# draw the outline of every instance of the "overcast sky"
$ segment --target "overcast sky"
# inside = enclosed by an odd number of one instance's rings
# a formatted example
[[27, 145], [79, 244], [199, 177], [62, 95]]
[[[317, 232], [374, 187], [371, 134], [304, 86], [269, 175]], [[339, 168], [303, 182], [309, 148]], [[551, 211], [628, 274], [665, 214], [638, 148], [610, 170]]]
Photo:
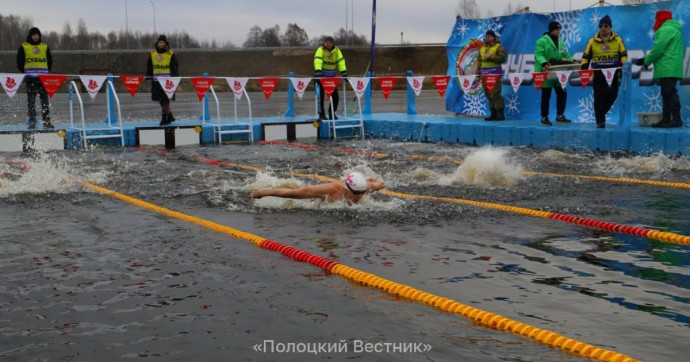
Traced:
[[[128, 28], [132, 31], [154, 32], [154, 6], [157, 33], [186, 32], [198, 40], [215, 40], [220, 44], [228, 41], [239, 47], [243, 44], [251, 27], [257, 25], [263, 29], [279, 25], [282, 33], [291, 22], [306, 30], [310, 38], [324, 34], [332, 34], [341, 28], [351, 29], [371, 40], [371, 24], [372, 0], [158, 0], [0, 0], [0, 15], [16, 15], [31, 19], [43, 32], [54, 31], [60, 32], [68, 21], [74, 29], [79, 18], [83, 19], [89, 31], [97, 31], [103, 34]], [[413, 43], [446, 43], [453, 27], [460, 0], [377, 0], [377, 19], [376, 42], [384, 44], [400, 44], [402, 34], [403, 41]], [[540, 13], [584, 8], [597, 4], [597, 0], [477, 0], [483, 17], [491, 8], [494, 16], [502, 15], [508, 4], [529, 6], [531, 11]], [[622, 0], [608, 0], [609, 4], [620, 5]]]

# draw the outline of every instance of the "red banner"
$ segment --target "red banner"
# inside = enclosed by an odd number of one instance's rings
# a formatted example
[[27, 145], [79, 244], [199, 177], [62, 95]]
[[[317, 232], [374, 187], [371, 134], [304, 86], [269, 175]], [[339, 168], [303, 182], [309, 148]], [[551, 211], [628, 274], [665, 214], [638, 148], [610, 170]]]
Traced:
[[262, 89], [266, 100], [268, 100], [269, 99], [277, 84], [280, 80], [279, 78], [258, 78], [257, 81]]
[[121, 78], [121, 80], [132, 97], [134, 97], [140, 85], [144, 79], [146, 77], [139, 75], [123, 75], [119, 77]]
[[432, 79], [440, 96], [444, 96], [445, 93], [449, 82], [450, 76], [432, 76]]
[[377, 80], [379, 84], [384, 95], [384, 98], [387, 99], [392, 91], [395, 84], [397, 80], [397, 78], [391, 77], [380, 77], [382, 78], [377, 78]]
[[590, 69], [586, 69], [588, 70], [582, 70], [578, 71], [579, 75], [582, 85], [583, 88], [585, 88], [593, 76], [594, 70]]
[[49, 97], [52, 97], [62, 85], [65, 81], [67, 79], [67, 75], [47, 74], [40, 74], [39, 77]]
[[337, 87], [339, 83], [340, 79], [341, 78], [319, 78], [319, 81], [324, 91], [326, 97], [330, 98], [333, 92]]
[[484, 85], [490, 94], [496, 85], [498, 81], [501, 76], [501, 74], [486, 74], [482, 76], [484, 84]]
[[540, 89], [542, 85], [545, 81], [547, 77], [548, 73], [549, 72], [536, 72], [532, 74], [534, 82], [535, 85], [537, 90], [541, 90]]
[[209, 90], [215, 79], [216, 78], [204, 77], [192, 77], [191, 80], [192, 83], [195, 88], [199, 101], [203, 100], [204, 97]]

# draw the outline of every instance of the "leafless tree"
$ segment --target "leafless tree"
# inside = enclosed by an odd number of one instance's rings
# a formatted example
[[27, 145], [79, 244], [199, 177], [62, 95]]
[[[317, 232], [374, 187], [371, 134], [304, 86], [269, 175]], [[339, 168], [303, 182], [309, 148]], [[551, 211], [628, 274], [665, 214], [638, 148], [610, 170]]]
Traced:
[[476, 19], [481, 17], [479, 9], [476, 0], [459, 0], [457, 11], [457, 16], [466, 19]]
[[666, 0], [623, 0], [623, 5], [631, 5], [649, 3], [664, 1], [668, 1]]
[[282, 37], [282, 42], [283, 46], [304, 46], [308, 44], [309, 39], [307, 34], [305, 30], [301, 28], [296, 24], [289, 24], [285, 33]]

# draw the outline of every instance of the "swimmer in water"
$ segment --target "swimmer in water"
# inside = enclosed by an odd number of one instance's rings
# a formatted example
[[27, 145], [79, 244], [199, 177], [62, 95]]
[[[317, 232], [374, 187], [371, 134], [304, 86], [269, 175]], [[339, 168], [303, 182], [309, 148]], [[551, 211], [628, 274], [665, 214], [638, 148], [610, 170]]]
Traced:
[[252, 197], [258, 199], [268, 196], [296, 199], [308, 199], [312, 198], [330, 202], [336, 201], [344, 199], [352, 203], [357, 203], [362, 199], [365, 194], [383, 189], [384, 185], [383, 181], [376, 178], [365, 178], [360, 172], [352, 172], [346, 176], [342, 182], [335, 182], [324, 184], [311, 185], [296, 189], [284, 188], [262, 189], [257, 189], [252, 192]]

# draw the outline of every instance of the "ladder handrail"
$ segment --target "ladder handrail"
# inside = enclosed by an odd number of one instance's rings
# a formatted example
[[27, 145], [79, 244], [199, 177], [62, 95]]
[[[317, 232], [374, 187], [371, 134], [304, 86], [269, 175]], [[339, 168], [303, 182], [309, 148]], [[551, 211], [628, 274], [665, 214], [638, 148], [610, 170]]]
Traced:
[[120, 134], [121, 142], [122, 147], [126, 146], [125, 145], [123, 127], [123, 121], [122, 117], [121, 112], [120, 102], [114, 87], [113, 83], [108, 79], [107, 84], [109, 89], [112, 93], [114, 97], [116, 104], [118, 114], [117, 119], [117, 127], [113, 127], [111, 121], [110, 102], [106, 102], [108, 105], [108, 123], [109, 127], [118, 129]]

